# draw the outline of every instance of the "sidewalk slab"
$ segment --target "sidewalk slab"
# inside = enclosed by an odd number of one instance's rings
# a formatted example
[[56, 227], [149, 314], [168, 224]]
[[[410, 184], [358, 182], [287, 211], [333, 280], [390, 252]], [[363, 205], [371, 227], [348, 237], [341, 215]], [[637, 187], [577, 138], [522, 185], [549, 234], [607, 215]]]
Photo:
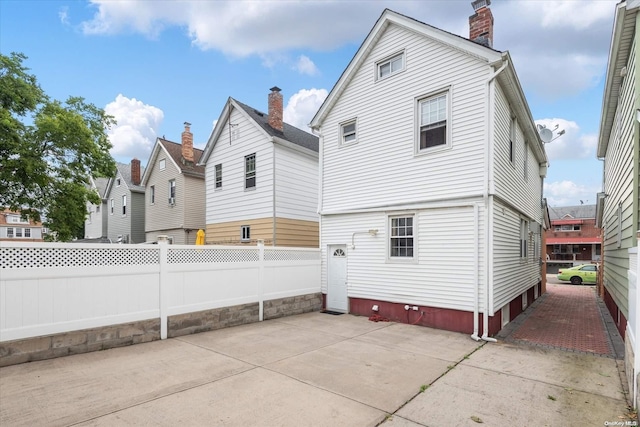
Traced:
[[398, 411], [396, 415], [422, 425], [436, 426], [441, 425], [476, 426], [480, 423], [491, 426], [505, 425], [540, 426], [582, 425], [587, 426], [603, 426], [607, 422], [618, 421], [627, 414], [626, 400], [581, 391], [515, 375], [488, 370], [466, 365], [458, 365], [455, 369], [449, 372], [429, 388]]
[[144, 425], [161, 426], [209, 426], [222, 425], [226, 427], [269, 426], [295, 427], [304, 426], [375, 426], [386, 417], [384, 412], [317, 388], [299, 382], [262, 368], [258, 368], [178, 394], [171, 395], [117, 412], [79, 425], [84, 426]]
[[43, 425], [49, 426], [66, 425], [106, 414], [130, 406], [182, 391], [251, 369], [251, 365], [175, 340], [166, 340], [36, 362], [0, 368], [0, 425], [6, 426], [25, 425]]
[[614, 399], [624, 400], [625, 396], [619, 378], [618, 364], [615, 359], [581, 353], [576, 353], [553, 349], [518, 345], [507, 343], [499, 342], [484, 346], [461, 364], [478, 368], [502, 373], [581, 391]]
[[443, 373], [451, 363], [414, 352], [409, 352], [398, 349], [393, 349], [359, 340], [348, 340], [318, 350], [265, 366], [270, 369], [304, 382], [385, 411], [391, 413], [417, 393], [422, 385], [431, 383]]

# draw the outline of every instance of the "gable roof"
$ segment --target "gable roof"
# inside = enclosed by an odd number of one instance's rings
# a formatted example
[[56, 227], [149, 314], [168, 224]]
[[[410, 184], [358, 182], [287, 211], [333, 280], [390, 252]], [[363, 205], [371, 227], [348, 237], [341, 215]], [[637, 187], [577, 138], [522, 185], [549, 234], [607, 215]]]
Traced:
[[564, 219], [568, 216], [572, 219], [592, 219], [596, 218], [596, 205], [595, 204], [591, 205], [583, 205], [560, 207], [549, 207], [550, 218], [552, 221]]
[[502, 71], [496, 78], [502, 84], [507, 98], [514, 108], [514, 112], [524, 126], [523, 131], [529, 141], [536, 141], [531, 146], [540, 163], [546, 163], [547, 159], [543, 144], [540, 138], [510, 56], [508, 51], [502, 52], [432, 26], [389, 9], [385, 9], [340, 77], [310, 123], [311, 129], [318, 129], [322, 124], [354, 76], [365, 61], [386, 28], [393, 24], [436, 41], [451, 48], [485, 62], [489, 66]]
[[616, 7], [615, 17], [609, 55], [602, 105], [599, 138], [597, 148], [597, 157], [605, 157], [618, 103], [622, 81], [621, 71], [627, 64], [635, 32], [636, 16], [640, 8], [640, 1], [636, 0], [621, 1]]
[[[131, 180], [131, 165], [118, 162], [116, 162], [117, 170], [128, 189], [133, 192], [144, 193], [146, 188], [142, 185], [134, 185]], [[109, 179], [107, 186], [105, 190], [105, 198], [109, 195], [114, 185], [114, 182], [117, 178], [117, 173], [115, 177]], [[141, 175], [144, 174], [145, 168], [141, 165]]]
[[193, 152], [194, 162], [185, 162], [182, 156], [182, 147], [181, 143], [177, 143], [166, 139], [158, 137], [148, 161], [146, 170], [141, 179], [141, 185], [146, 185], [149, 175], [154, 167], [160, 151], [164, 151], [175, 166], [182, 174], [203, 179], [205, 178], [205, 168], [199, 162], [203, 153], [202, 149], [193, 148]]
[[101, 177], [100, 178], [96, 178], [94, 179], [94, 183], [96, 187], [98, 193], [101, 198], [105, 198], [106, 196], [106, 191], [108, 186], [109, 180], [109, 178]]
[[267, 138], [271, 138], [273, 142], [287, 142], [315, 153], [319, 152], [319, 140], [316, 136], [302, 130], [283, 121], [283, 132], [271, 127], [268, 122], [268, 115], [260, 111], [234, 99], [230, 96], [217, 122], [220, 126], [216, 125], [198, 162], [198, 165], [205, 165], [213, 150], [215, 143], [218, 139], [224, 126], [220, 125], [226, 122], [229, 118], [233, 107], [238, 110], [258, 125]]

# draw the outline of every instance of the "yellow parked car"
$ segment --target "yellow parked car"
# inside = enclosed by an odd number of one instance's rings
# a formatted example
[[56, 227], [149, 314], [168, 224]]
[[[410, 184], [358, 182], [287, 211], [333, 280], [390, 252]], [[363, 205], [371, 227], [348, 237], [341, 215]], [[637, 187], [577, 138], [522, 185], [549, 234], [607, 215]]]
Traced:
[[582, 283], [595, 284], [597, 280], [597, 264], [584, 264], [579, 266], [558, 270], [557, 279], [561, 281], [570, 281], [574, 285], [581, 285]]

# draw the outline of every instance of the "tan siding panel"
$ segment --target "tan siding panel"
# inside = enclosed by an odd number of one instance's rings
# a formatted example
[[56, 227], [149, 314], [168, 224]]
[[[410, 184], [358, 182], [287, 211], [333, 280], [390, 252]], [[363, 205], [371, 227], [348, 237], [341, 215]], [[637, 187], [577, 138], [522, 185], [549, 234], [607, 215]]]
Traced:
[[319, 248], [319, 222], [298, 220], [286, 218], [276, 218], [276, 246], [308, 247]]
[[260, 219], [252, 219], [237, 221], [233, 221], [222, 223], [208, 224], [206, 230], [205, 240], [207, 244], [246, 244], [241, 241], [241, 227], [246, 225], [250, 226], [251, 236], [251, 243], [255, 244], [258, 239], [264, 240], [266, 245], [271, 245], [273, 240], [273, 218], [262, 218]]

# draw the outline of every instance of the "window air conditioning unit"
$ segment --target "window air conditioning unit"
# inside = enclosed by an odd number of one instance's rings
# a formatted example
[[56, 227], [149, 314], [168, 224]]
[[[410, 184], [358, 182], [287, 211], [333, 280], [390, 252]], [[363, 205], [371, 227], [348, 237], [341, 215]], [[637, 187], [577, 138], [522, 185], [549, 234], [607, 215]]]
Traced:
[[174, 197], [170, 197], [168, 200], [169, 205], [175, 205], [175, 199]]

